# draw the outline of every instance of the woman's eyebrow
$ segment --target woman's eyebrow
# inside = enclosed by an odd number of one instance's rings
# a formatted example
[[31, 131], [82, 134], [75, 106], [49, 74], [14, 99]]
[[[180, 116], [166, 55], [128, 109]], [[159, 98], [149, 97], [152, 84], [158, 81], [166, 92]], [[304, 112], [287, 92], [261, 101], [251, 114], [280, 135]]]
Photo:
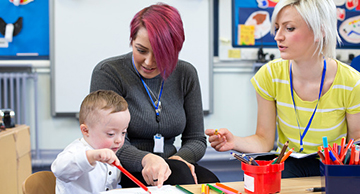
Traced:
[[141, 47], [143, 49], [147, 49], [148, 51], [148, 48], [144, 46], [139, 43], [136, 43], [135, 46]]

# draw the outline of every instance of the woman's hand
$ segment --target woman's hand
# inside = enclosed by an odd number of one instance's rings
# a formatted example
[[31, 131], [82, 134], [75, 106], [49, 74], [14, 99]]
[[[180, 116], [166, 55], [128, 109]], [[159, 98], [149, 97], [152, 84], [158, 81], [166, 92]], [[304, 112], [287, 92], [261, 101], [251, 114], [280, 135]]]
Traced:
[[143, 165], [142, 175], [144, 179], [148, 185], [158, 186], [158, 188], [162, 187], [163, 183], [167, 180], [171, 173], [171, 171], [168, 165], [163, 158], [154, 154], [148, 153], [142, 160], [142, 167]]
[[217, 130], [217, 134], [215, 134], [215, 130], [213, 129], [206, 129], [204, 133], [210, 137], [208, 139], [214, 149], [218, 151], [226, 151], [234, 149], [235, 145], [234, 142], [235, 137], [234, 136], [229, 130], [225, 128], [220, 128], [222, 129]]
[[197, 183], [198, 185], [197, 177], [195, 171], [195, 166], [192, 164], [186, 161], [179, 156], [172, 156], [170, 157], [169, 158], [169, 159], [173, 159], [181, 161], [185, 163], [189, 168], [194, 179], [196, 185]]

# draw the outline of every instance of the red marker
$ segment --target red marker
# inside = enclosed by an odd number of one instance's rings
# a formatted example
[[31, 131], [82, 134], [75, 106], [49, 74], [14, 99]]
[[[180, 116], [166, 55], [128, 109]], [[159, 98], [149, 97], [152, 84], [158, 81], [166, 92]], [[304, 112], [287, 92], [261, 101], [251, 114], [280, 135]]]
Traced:
[[325, 159], [325, 164], [327, 165], [331, 164], [330, 160], [329, 151], [327, 137], [325, 136], [324, 135], [323, 140], [324, 153]]
[[350, 139], [347, 146], [346, 147], [343, 154], [341, 155], [340, 160], [341, 161], [343, 161], [348, 150], [352, 145], [354, 143], [354, 139]]
[[349, 165], [354, 165], [355, 163], [355, 152], [356, 148], [355, 150], [355, 145], [352, 145], [351, 148], [351, 152]]
[[339, 157], [343, 155], [344, 154], [345, 144], [346, 138], [344, 137], [342, 137], [341, 142], [340, 152], [338, 153]]

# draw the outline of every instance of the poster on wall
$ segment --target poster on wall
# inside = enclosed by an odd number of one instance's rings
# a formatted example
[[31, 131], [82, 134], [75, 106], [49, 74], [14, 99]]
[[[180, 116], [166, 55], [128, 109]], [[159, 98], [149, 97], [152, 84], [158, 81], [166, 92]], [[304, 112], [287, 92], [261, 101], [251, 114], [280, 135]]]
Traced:
[[49, 59], [49, 3], [45, 0], [2, 0], [0, 3], [0, 60], [5, 59]]
[[[276, 43], [273, 35], [270, 34], [271, 24], [271, 17], [275, 6], [279, 0], [232, 0], [232, 43], [233, 47], [257, 47], [261, 46], [266, 47], [276, 47]], [[337, 7], [338, 30], [342, 43], [338, 48], [360, 48], [360, 0], [334, 0]]]

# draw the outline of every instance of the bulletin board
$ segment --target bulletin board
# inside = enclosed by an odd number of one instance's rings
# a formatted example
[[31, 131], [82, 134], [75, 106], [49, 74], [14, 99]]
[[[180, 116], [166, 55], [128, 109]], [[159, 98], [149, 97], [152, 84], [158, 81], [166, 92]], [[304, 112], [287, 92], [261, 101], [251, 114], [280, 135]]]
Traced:
[[46, 0], [18, 0], [18, 4], [12, 0], [2, 0], [0, 3], [0, 28], [4, 28], [7, 24], [12, 24], [15, 26], [19, 26], [18, 24], [22, 23], [21, 28], [16, 35], [12, 37], [12, 41], [5, 44], [5, 34], [0, 33], [1, 46], [0, 47], [0, 59], [49, 59], [49, 2]]
[[[273, 35], [270, 34], [271, 22], [271, 15], [278, 0], [232, 0], [232, 47], [257, 47], [261, 46], [266, 47], [276, 47], [276, 43]], [[345, 49], [360, 48], [360, 2], [357, 0], [334, 0], [337, 7], [338, 30], [342, 43], [338, 48], [347, 48]]]

